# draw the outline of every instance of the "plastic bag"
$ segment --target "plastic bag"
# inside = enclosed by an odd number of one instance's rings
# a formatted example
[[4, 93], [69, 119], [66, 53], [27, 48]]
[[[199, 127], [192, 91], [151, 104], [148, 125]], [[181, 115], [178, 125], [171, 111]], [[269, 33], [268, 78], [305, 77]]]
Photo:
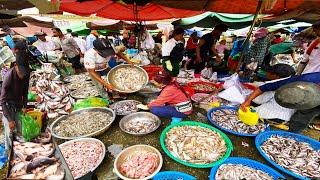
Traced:
[[22, 134], [23, 138], [27, 141], [29, 141], [36, 137], [40, 134], [41, 128], [37, 122], [29, 115], [28, 114], [24, 114], [20, 113], [19, 116], [21, 121], [22, 127]]
[[237, 73], [235, 73], [227, 79], [226, 80], [223, 85], [223, 87], [225, 90], [223, 92], [219, 93], [219, 97], [220, 97], [229, 101], [232, 102], [240, 104], [244, 102], [247, 95], [248, 96], [251, 92], [251, 91], [249, 92], [243, 87], [240, 81], [239, 77]]
[[208, 78], [212, 77], [212, 73], [213, 73], [211, 69], [212, 68], [204, 68], [201, 72], [201, 77], [205, 78], [206, 79], [210, 79]]
[[28, 101], [33, 102], [35, 102], [37, 97], [37, 94], [33, 93], [28, 93], [27, 97]]
[[89, 97], [89, 98], [77, 101], [78, 102], [74, 104], [74, 106], [73, 110], [75, 110], [91, 107], [105, 107], [109, 105], [109, 101], [105, 99], [101, 98], [93, 97]]
[[145, 31], [145, 36], [146, 36], [145, 40], [141, 43], [141, 48], [144, 49], [153, 49], [155, 46], [155, 42], [153, 38], [149, 32], [147, 31]]

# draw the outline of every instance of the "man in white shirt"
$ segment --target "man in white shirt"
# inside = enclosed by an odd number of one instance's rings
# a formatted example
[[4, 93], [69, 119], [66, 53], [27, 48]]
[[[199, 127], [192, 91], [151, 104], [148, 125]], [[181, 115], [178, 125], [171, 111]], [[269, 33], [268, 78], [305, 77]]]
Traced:
[[93, 48], [89, 49], [85, 54], [84, 57], [84, 65], [90, 76], [95, 83], [99, 90], [102, 96], [106, 96], [106, 94], [102, 92], [104, 91], [105, 93], [104, 89], [107, 89], [112, 90], [112, 86], [102, 79], [101, 76], [103, 76], [107, 74], [108, 63], [110, 59], [115, 58], [115, 56], [117, 56], [127, 61], [128, 63], [133, 65], [133, 64], [125, 55], [120, 52], [117, 52], [115, 49], [108, 40], [104, 39], [98, 39], [93, 42]]
[[84, 54], [86, 51], [86, 41], [83, 39], [78, 37], [78, 34], [76, 32], [72, 32], [71, 34], [73, 39], [75, 40], [80, 49], [82, 54]]
[[38, 50], [43, 54], [48, 51], [52, 51], [56, 50], [56, 46], [54, 42], [50, 40], [47, 40], [46, 38], [46, 34], [43, 32], [36, 32], [35, 35], [38, 39], [37, 41], [32, 44], [36, 47], [37, 47]]
[[312, 25], [312, 27], [314, 32], [317, 36], [317, 37], [310, 45], [307, 49], [304, 55], [304, 58], [300, 63], [298, 67], [297, 72], [298, 75], [303, 74], [311, 73], [316, 72], [320, 72], [320, 21], [319, 21]]
[[88, 50], [92, 48], [93, 48], [93, 41], [97, 39], [98, 37], [99, 36], [97, 31], [95, 30], [91, 30], [90, 36], [89, 34], [86, 38], [86, 49]]

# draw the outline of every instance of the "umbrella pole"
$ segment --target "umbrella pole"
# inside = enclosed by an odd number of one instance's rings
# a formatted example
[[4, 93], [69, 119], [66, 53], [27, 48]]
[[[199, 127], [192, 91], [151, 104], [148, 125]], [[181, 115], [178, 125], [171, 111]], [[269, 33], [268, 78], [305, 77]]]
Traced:
[[261, 9], [263, 2], [263, 0], [259, 0], [255, 14], [254, 18], [249, 31], [247, 34], [247, 36], [243, 44], [242, 43], [243, 50], [242, 50], [238, 65], [237, 69], [236, 69], [237, 71], [235, 72], [239, 72], [240, 71], [240, 67], [244, 59], [244, 54], [245, 48], [248, 44], [254, 28], [256, 23], [258, 19], [258, 15]]

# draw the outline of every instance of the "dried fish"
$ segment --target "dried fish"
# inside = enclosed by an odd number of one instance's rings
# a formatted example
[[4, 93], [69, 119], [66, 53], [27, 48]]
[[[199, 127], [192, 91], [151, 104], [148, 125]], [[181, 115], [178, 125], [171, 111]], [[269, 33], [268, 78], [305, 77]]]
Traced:
[[82, 74], [72, 75], [64, 78], [63, 81], [68, 82], [82, 82], [90, 80], [90, 77], [88, 73], [84, 73]]
[[112, 122], [112, 116], [109, 114], [104, 112], [94, 111], [83, 111], [76, 114], [74, 114], [58, 122], [54, 128], [53, 126], [53, 132], [58, 135], [64, 137], [77, 137], [85, 135], [90, 134], [104, 128]]
[[243, 123], [238, 117], [238, 113], [236, 110], [230, 109], [222, 109], [214, 111], [211, 115], [212, 119], [212, 120], [217, 123], [220, 127], [230, 130], [240, 133], [251, 134], [258, 134], [266, 129], [267, 126], [263, 123], [261, 122], [254, 126], [250, 126]]
[[103, 148], [101, 144], [101, 143], [96, 142], [92, 141], [76, 141], [59, 147], [61, 151], [61, 152], [65, 159], [69, 167], [74, 178], [77, 179], [81, 177], [89, 172], [95, 167], [96, 167], [101, 159], [104, 155], [103, 152]]
[[146, 78], [143, 72], [140, 70], [134, 67], [123, 67], [125, 68], [120, 68], [115, 71], [114, 75], [114, 79], [113, 86], [115, 86], [118, 90], [125, 91], [136, 91], [141, 89], [144, 85], [146, 81]]
[[242, 179], [251, 180], [273, 180], [273, 177], [272, 177], [266, 173], [256, 169], [254, 169], [250, 167], [239, 164], [222, 164], [217, 171], [215, 178], [215, 180], [225, 180], [229, 179], [236, 180], [244, 180]]
[[147, 133], [153, 130], [157, 127], [157, 122], [150, 118], [142, 118], [138, 119], [137, 118], [129, 120], [124, 123], [124, 129], [129, 132], [136, 133]]
[[88, 97], [95, 97], [100, 95], [100, 94], [96, 87], [94, 86], [88, 86], [90, 87], [86, 87], [78, 89], [72, 92], [71, 91], [71, 95], [75, 98], [80, 99], [84, 99]]
[[23, 142], [13, 141], [13, 156], [10, 162], [11, 167], [12, 167], [10, 171], [9, 178], [14, 179], [49, 179], [53, 177], [57, 180], [62, 180], [64, 177], [64, 170], [61, 165], [58, 159], [54, 157], [52, 157], [54, 153], [55, 149], [51, 141], [51, 135], [49, 131], [45, 131], [47, 132], [41, 136], [37, 138], [37, 141], [47, 143], [43, 144], [31, 142]]
[[115, 112], [118, 115], [127, 115], [138, 111], [137, 105], [142, 103], [140, 103], [140, 102], [132, 100], [123, 100], [125, 101], [121, 101], [117, 102], [110, 106]]
[[66, 85], [67, 88], [71, 90], [75, 90], [84, 88], [89, 87], [91, 87], [95, 85], [90, 81], [83, 81], [85, 82], [81, 81], [73, 81], [67, 84]]
[[308, 143], [304, 142], [300, 142], [292, 138], [277, 135], [273, 135], [267, 139], [261, 146], [262, 149], [270, 159], [274, 161], [281, 166], [286, 169], [296, 174], [313, 179], [320, 179], [320, 150], [316, 150], [311, 147]]
[[131, 154], [125, 158], [123, 164], [119, 167], [121, 174], [129, 178], [137, 179], [141, 179], [149, 176], [155, 171], [158, 166], [159, 162], [158, 161], [159, 157], [156, 153], [140, 150], [141, 151], [136, 151]]
[[222, 157], [225, 153], [227, 149], [225, 142], [221, 135], [207, 128], [196, 126], [181, 126], [179, 127], [175, 127], [169, 130], [166, 136], [166, 141], [165, 139], [166, 146], [172, 154], [174, 156], [180, 159], [191, 163], [198, 164], [207, 164], [216, 161]]
[[33, 80], [35, 84], [35, 88], [38, 94], [39, 100], [37, 107], [38, 108], [44, 111], [48, 111], [48, 117], [51, 118], [55, 118], [60, 114], [68, 114], [68, 112], [71, 109], [73, 100], [72, 99], [69, 95], [69, 89], [64, 86], [61, 81], [51, 80], [51, 77], [44, 73], [45, 74], [42, 74], [34, 75]]

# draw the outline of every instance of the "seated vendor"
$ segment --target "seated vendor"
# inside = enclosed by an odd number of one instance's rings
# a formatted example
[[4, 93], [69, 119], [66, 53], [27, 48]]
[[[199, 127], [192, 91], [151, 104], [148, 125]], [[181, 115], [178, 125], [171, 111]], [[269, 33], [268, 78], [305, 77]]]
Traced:
[[[316, 73], [312, 73], [306, 74], [299, 76], [295, 76], [282, 80], [271, 83], [268, 83], [263, 85], [258, 88], [247, 98], [245, 102], [241, 104], [240, 108], [244, 111], [246, 111], [246, 107], [250, 106], [251, 102], [257, 97], [265, 92], [272, 91], [274, 91], [287, 84], [300, 81], [305, 82], [309, 82], [317, 84], [320, 84], [320, 73], [318, 72]], [[317, 116], [320, 115], [320, 103], [320, 99], [315, 99], [316, 103], [319, 103], [316, 107], [310, 109], [306, 109], [302, 107], [301, 106], [301, 110], [297, 108], [297, 111], [291, 116], [289, 126], [289, 131], [294, 132], [300, 132], [307, 127], [312, 120]], [[297, 98], [295, 97], [290, 97], [291, 93], [288, 93], [288, 99], [293, 98]]]
[[129, 63], [130, 64], [132, 64], [128, 58], [120, 52], [116, 52], [112, 45], [105, 39], [97, 39], [93, 41], [93, 48], [90, 49], [85, 53], [84, 58], [84, 65], [85, 67], [92, 79], [94, 81], [101, 91], [104, 91], [104, 89], [112, 90], [112, 86], [102, 79], [101, 76], [107, 75], [108, 62], [117, 55], [118, 57], [123, 59]]
[[155, 76], [154, 81], [159, 84], [162, 88], [162, 90], [158, 98], [152, 101], [147, 105], [150, 110], [150, 112], [160, 117], [169, 118], [173, 117], [184, 118], [188, 115], [192, 113], [192, 106], [191, 102], [183, 88], [176, 82], [168, 72], [164, 71]]

